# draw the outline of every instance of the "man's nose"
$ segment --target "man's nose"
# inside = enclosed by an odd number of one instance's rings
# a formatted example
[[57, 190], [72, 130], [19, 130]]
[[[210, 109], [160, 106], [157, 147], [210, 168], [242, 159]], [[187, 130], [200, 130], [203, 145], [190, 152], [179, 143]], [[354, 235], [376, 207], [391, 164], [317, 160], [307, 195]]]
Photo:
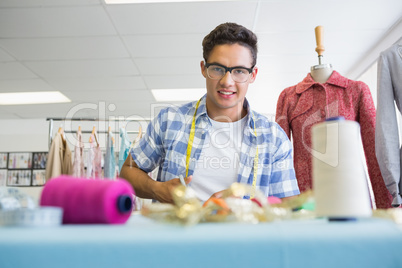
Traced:
[[231, 72], [227, 71], [226, 71], [225, 75], [221, 78], [220, 82], [223, 84], [229, 83], [227, 84], [233, 84], [234, 82], [234, 81], [231, 75], [232, 75]]

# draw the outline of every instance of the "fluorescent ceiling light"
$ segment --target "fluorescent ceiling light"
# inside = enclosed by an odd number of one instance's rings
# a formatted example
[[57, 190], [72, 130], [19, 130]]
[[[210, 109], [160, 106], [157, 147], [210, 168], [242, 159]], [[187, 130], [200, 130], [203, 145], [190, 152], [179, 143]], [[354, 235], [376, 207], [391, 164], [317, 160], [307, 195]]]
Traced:
[[206, 93], [206, 89], [204, 88], [195, 88], [191, 89], [152, 89], [151, 91], [155, 99], [160, 102], [165, 101], [192, 101], [197, 100], [201, 97]]
[[56, 103], [61, 103], [70, 102], [72, 101], [58, 91], [49, 91], [45, 92], [28, 92], [6, 93], [0, 93], [0, 105], [12, 105], [33, 104]]
[[[159, 3], [178, 2], [207, 2], [226, 1], [234, 1], [232, 0], [105, 0], [105, 3], [108, 4], [127, 4], [146, 3]], [[236, 1], [242, 1], [240, 0], [233, 0]]]

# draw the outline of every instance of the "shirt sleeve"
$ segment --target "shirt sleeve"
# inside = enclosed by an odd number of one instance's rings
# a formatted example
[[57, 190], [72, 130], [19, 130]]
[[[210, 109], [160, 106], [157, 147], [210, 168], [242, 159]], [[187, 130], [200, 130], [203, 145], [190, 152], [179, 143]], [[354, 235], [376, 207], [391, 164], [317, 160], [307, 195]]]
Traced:
[[378, 61], [378, 74], [377, 97], [377, 114], [375, 136], [375, 149], [378, 162], [386, 186], [393, 197], [392, 205], [402, 204], [402, 199], [400, 195], [398, 186], [400, 182], [400, 165], [399, 142], [399, 138], [398, 125], [396, 115], [396, 111], [394, 103], [394, 94], [390, 72], [387, 60], [382, 54]]
[[147, 173], [151, 172], [158, 166], [159, 166], [163, 159], [165, 154], [163, 149], [162, 138], [163, 133], [161, 133], [162, 111], [148, 124], [146, 132], [137, 144], [136, 143], [130, 152], [133, 159], [140, 169]]
[[364, 82], [358, 82], [357, 86], [359, 87], [360, 92], [360, 96], [358, 112], [358, 119], [361, 129], [361, 136], [366, 159], [368, 172], [374, 195], [377, 208], [390, 208], [391, 204], [392, 198], [384, 183], [375, 153], [375, 137], [376, 111], [369, 87]]
[[292, 150], [292, 145], [290, 141], [283, 130], [277, 127], [277, 149], [272, 158], [273, 161], [272, 166], [272, 170], [270, 182], [269, 195], [274, 196], [281, 198], [300, 194], [296, 177], [293, 163]]

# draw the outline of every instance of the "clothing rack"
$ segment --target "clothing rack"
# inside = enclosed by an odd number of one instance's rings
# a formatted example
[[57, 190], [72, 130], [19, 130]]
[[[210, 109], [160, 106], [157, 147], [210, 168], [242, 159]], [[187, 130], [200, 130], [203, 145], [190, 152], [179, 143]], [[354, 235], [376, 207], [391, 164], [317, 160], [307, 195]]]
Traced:
[[[143, 122], [150, 122], [151, 119], [147, 119], [143, 118], [139, 119], [137, 118], [129, 119], [131, 118], [122, 119], [118, 118], [114, 119], [108, 119], [88, 118], [46, 118], [47, 121], [49, 121], [49, 149], [50, 147], [52, 142], [53, 136], [53, 125], [55, 121], [73, 121], [94, 122], [130, 122], [134, 121]], [[93, 130], [81, 130], [81, 133], [86, 134], [91, 134]], [[67, 130], [63, 129], [64, 133], [75, 133], [78, 131], [74, 130]], [[137, 130], [133, 131], [126, 131], [127, 134], [137, 134], [140, 132]], [[110, 131], [103, 130], [97, 130], [97, 133], [107, 133]], [[113, 133], [117, 134], [120, 132], [118, 131], [111, 131]]]

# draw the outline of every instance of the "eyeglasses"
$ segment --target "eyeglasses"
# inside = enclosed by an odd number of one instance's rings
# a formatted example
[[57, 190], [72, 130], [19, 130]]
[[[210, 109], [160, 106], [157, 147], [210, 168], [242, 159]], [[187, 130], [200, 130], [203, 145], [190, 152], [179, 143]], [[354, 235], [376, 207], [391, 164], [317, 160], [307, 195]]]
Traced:
[[249, 78], [251, 73], [252, 73], [254, 66], [252, 68], [238, 67], [227, 67], [220, 64], [214, 63], [212, 64], [206, 63], [205, 66], [207, 70], [208, 77], [211, 79], [216, 80], [220, 80], [228, 71], [231, 75], [233, 80], [238, 83], [242, 83], [246, 82]]

